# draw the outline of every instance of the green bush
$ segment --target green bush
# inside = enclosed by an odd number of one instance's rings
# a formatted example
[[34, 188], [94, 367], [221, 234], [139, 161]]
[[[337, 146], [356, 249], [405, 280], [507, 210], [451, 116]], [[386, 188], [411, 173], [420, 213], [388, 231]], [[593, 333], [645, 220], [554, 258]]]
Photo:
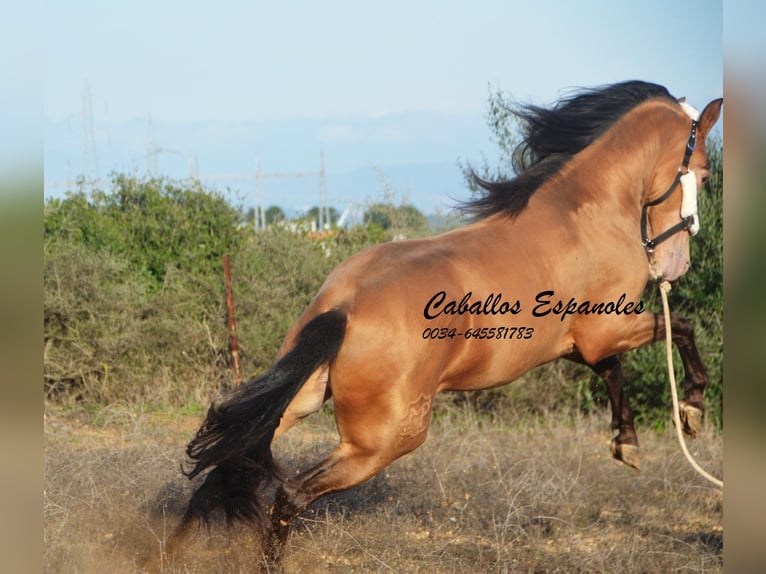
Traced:
[[107, 251], [126, 260], [133, 271], [146, 273], [154, 280], [156, 288], [161, 285], [170, 266], [192, 274], [218, 273], [222, 270], [221, 255], [231, 250], [243, 239], [242, 212], [231, 206], [223, 196], [203, 189], [198, 182], [185, 187], [165, 178], [150, 178], [141, 180], [116, 173], [112, 178], [110, 191], [97, 190], [87, 193], [82, 190], [69, 194], [64, 200], [54, 199], [47, 203], [44, 225], [46, 238], [80, 243], [97, 252]]
[[44, 232], [44, 375], [46, 396], [63, 402], [75, 400], [98, 403], [145, 401], [179, 403], [206, 394], [207, 384], [216, 389], [225, 381], [226, 339], [222, 326], [225, 312], [222, 277], [222, 253], [237, 248], [244, 238], [240, 212], [228, 204], [222, 196], [203, 189], [199, 184], [183, 186], [162, 178], [138, 179], [115, 174], [110, 189], [72, 192], [63, 199], [50, 199], [45, 205]]
[[202, 402], [233, 383], [222, 262], [222, 253], [230, 253], [244, 376], [253, 375], [270, 365], [288, 328], [309, 303], [334, 265], [363, 248], [391, 237], [378, 228], [341, 231], [321, 241], [276, 226], [260, 234], [241, 224], [241, 213], [218, 195], [195, 184], [186, 187], [164, 179], [138, 180], [117, 175], [110, 190], [81, 191], [46, 202], [44, 226], [44, 387], [47, 398], [64, 403], [109, 404], [117, 401], [179, 405]]
[[[186, 186], [164, 179], [137, 179], [116, 175], [109, 190], [81, 191], [46, 202], [44, 225], [44, 386], [47, 398], [65, 403], [106, 404], [117, 402], [181, 405], [207, 402], [215, 393], [233, 384], [221, 257], [228, 252], [231, 260], [243, 376], [253, 376], [270, 365], [288, 329], [308, 305], [333, 267], [361, 249], [391, 239], [395, 230], [378, 225], [342, 230], [318, 240], [276, 225], [258, 234], [245, 224], [241, 211], [196, 183]], [[698, 197], [703, 230], [691, 242], [693, 267], [670, 291], [670, 308], [686, 315], [694, 324], [697, 343], [711, 379], [706, 398], [709, 418], [722, 427], [723, 360], [722, 331], [722, 151], [720, 139], [707, 142], [711, 163], [710, 189]], [[543, 413], [575, 405], [585, 412], [607, 404], [604, 384], [589, 369], [560, 360], [522, 377], [511, 386], [466, 398], [481, 409], [492, 410], [511, 402], [516, 412]], [[624, 355], [626, 391], [641, 423], [662, 425], [667, 420], [669, 397], [663, 345], [659, 343]], [[644, 296], [648, 309], [660, 310], [656, 287], [650, 287]], [[415, 235], [423, 234], [422, 221], [418, 220]]]
[[220, 327], [223, 317], [223, 305], [209, 294], [222, 291], [217, 285], [171, 267], [165, 275], [162, 288], [156, 289], [151, 278], [144, 273], [133, 271], [127, 260], [106, 250], [96, 251], [76, 242], [48, 240], [44, 255], [44, 376], [46, 397], [65, 403], [78, 402], [108, 404], [120, 401], [133, 403], [154, 402], [178, 404], [207, 397], [207, 384], [216, 389], [224, 377], [227, 362], [225, 333]]
[[364, 236], [353, 236], [350, 242], [345, 243], [346, 235], [343, 231], [338, 238], [321, 241], [277, 227], [273, 227], [261, 233], [252, 234], [232, 258], [232, 271], [236, 302], [237, 323], [241, 338], [242, 367], [245, 374], [253, 375], [270, 365], [287, 331], [315, 296], [328, 274], [339, 262], [365, 246]]

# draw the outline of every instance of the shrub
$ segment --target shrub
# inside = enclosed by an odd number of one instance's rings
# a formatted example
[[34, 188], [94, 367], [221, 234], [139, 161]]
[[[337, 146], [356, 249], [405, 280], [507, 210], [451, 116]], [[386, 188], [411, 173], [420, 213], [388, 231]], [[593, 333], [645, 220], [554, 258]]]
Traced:
[[[115, 175], [110, 190], [80, 191], [46, 203], [44, 226], [44, 381], [46, 396], [54, 400], [98, 403], [148, 401], [176, 405], [203, 401], [234, 382], [229, 363], [227, 323], [221, 257], [227, 251], [231, 256], [243, 376], [253, 375], [270, 366], [287, 330], [312, 300], [330, 271], [340, 262], [364, 248], [389, 239], [402, 230], [400, 222], [387, 229], [375, 224], [314, 238], [275, 226], [259, 234], [243, 224], [242, 212], [219, 195], [194, 184], [186, 186], [163, 179], [138, 179]], [[693, 269], [677, 282], [670, 294], [670, 308], [686, 315], [695, 325], [697, 343], [711, 379], [706, 395], [709, 418], [722, 427], [722, 169], [720, 140], [708, 141], [712, 177], [708, 191], [699, 193], [702, 232], [691, 241]], [[574, 405], [586, 412], [608, 404], [603, 382], [586, 368], [561, 360], [533, 372], [511, 386], [467, 398], [481, 409], [492, 410], [495, 405], [512, 402], [517, 410], [541, 413]], [[626, 391], [641, 423], [662, 425], [667, 419], [669, 395], [663, 345], [659, 343], [624, 355]], [[648, 309], [660, 310], [656, 287], [650, 285], [644, 297]], [[423, 234], [423, 222], [417, 217], [415, 235]], [[407, 209], [393, 209], [404, 220], [411, 214]]]
[[54, 240], [69, 240], [83, 245], [97, 252], [106, 251], [124, 258], [135, 272], [147, 273], [155, 282], [155, 287], [161, 286], [168, 268], [173, 267], [194, 274], [218, 273], [222, 270], [221, 255], [236, 247], [243, 235], [241, 211], [234, 208], [219, 194], [204, 189], [198, 182], [185, 187], [165, 178], [140, 179], [117, 174], [112, 176], [111, 189], [107, 191], [97, 190], [87, 193], [82, 188], [62, 200], [54, 199], [47, 204], [44, 226], [45, 237]]
[[375, 228], [343, 231], [319, 240], [276, 227], [259, 234], [240, 224], [242, 214], [221, 197], [194, 184], [189, 188], [163, 179], [139, 180], [115, 175], [110, 191], [79, 192], [45, 203], [44, 297], [44, 387], [47, 398], [58, 401], [108, 404], [117, 401], [173, 404], [204, 402], [234, 381], [230, 366], [228, 329], [221, 254], [230, 252], [241, 344], [243, 375], [252, 375], [271, 364], [287, 330], [315, 295], [330, 270], [342, 260], [365, 247], [391, 237], [387, 232]]
[[165, 179], [137, 179], [115, 174], [109, 190], [80, 191], [46, 202], [44, 225], [44, 334], [45, 338], [44, 373], [46, 396], [62, 401], [76, 400], [102, 403], [145, 400], [183, 402], [200, 394], [200, 378], [206, 378], [216, 389], [225, 379], [226, 349], [224, 291], [221, 276], [223, 252], [237, 248], [244, 238], [239, 211], [229, 205], [222, 196], [203, 189], [199, 184], [182, 186]]

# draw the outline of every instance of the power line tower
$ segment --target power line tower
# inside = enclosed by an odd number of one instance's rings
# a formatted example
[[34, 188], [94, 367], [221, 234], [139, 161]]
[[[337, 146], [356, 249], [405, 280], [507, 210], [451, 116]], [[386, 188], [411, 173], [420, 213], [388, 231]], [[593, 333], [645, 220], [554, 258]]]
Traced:
[[[192, 182], [199, 180], [198, 169], [198, 162], [195, 154], [176, 149], [160, 146], [157, 139], [154, 123], [150, 112], [147, 116], [147, 128], [145, 144], [146, 148], [147, 173], [151, 176], [155, 176], [159, 174], [159, 157], [161, 153], [176, 155], [186, 159], [188, 167], [188, 180]], [[132, 170], [135, 172], [135, 163]]]
[[[323, 156], [320, 156], [320, 172], [315, 171], [273, 172], [268, 172], [264, 173], [261, 168], [260, 154], [257, 154], [255, 161], [255, 193], [254, 226], [255, 231], [265, 230], [267, 226], [265, 214], [263, 185], [264, 179], [286, 179], [308, 177], [320, 175], [320, 194], [326, 195], [326, 187], [324, 173], [324, 163]], [[220, 180], [226, 179], [231, 180], [242, 179], [238, 176], [219, 176], [211, 179]], [[327, 209], [325, 208], [324, 220], [329, 222], [329, 218], [327, 214]], [[322, 207], [320, 207], [320, 226], [322, 219]]]
[[[254, 182], [255, 192], [255, 201], [253, 226], [256, 231], [266, 229], [266, 224], [264, 204], [265, 200], [264, 187], [264, 180], [288, 179], [320, 176], [320, 193], [325, 196], [324, 204], [327, 202], [325, 177], [319, 172], [324, 170], [324, 158], [320, 156], [321, 171], [262, 172], [260, 155], [256, 153], [255, 162], [255, 173], [245, 174], [228, 174], [205, 177], [206, 182], [221, 182], [225, 181], [232, 182]], [[325, 207], [324, 221], [329, 222], [328, 211]]]
[[255, 193], [256, 203], [254, 215], [254, 226], [256, 231], [266, 229], [265, 212], [263, 202], [263, 194], [262, 181], [263, 175], [261, 171], [260, 155], [256, 155], [255, 165], [256, 163], [255, 180]]
[[320, 199], [319, 212], [319, 218], [318, 225], [320, 232], [330, 225], [330, 221], [327, 192], [326, 175], [323, 150], [320, 150], [319, 190]]

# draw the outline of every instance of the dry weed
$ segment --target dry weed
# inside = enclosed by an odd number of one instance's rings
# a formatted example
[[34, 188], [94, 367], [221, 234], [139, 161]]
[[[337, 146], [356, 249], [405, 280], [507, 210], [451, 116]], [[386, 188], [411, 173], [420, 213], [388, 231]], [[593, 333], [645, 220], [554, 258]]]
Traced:
[[[485, 572], [722, 572], [722, 493], [696, 476], [684, 460], [671, 432], [660, 434], [642, 431], [643, 468], [640, 474], [610, 459], [607, 413], [587, 417], [556, 414], [524, 421], [477, 415], [475, 410], [440, 401], [428, 442], [418, 450], [398, 461], [363, 486], [320, 500], [297, 521], [288, 544], [285, 571], [293, 573], [354, 572], [442, 573]], [[162, 554], [163, 544], [191, 489], [179, 471], [184, 446], [199, 420], [192, 417], [164, 417], [115, 408], [99, 425], [81, 423], [74, 417], [49, 412], [46, 416], [45, 564], [47, 572], [136, 572], [145, 556]], [[217, 525], [210, 531], [200, 530], [182, 555], [163, 565], [166, 573], [252, 572], [259, 563], [258, 542], [244, 527], [228, 531]], [[278, 456], [298, 468], [317, 460], [333, 447], [334, 436], [332, 419], [323, 412], [285, 436], [276, 447]], [[689, 446], [701, 463], [715, 473], [721, 473], [722, 437], [710, 429]]]

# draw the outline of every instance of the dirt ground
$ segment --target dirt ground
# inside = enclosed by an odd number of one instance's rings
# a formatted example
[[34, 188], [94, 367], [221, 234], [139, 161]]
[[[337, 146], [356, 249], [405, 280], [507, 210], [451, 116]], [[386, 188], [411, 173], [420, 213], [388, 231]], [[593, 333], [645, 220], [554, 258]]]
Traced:
[[[362, 486], [318, 501], [296, 522], [287, 547], [285, 573], [395, 572], [400, 573], [723, 572], [723, 493], [697, 476], [686, 463], [670, 429], [661, 433], [639, 428], [643, 469], [638, 472], [610, 459], [608, 416], [561, 416], [516, 421], [476, 415], [472, 410], [437, 406], [428, 442]], [[95, 417], [48, 408], [45, 417], [44, 563], [46, 573], [141, 573], [141, 564], [151, 556], [161, 561], [164, 573], [254, 572], [261, 560], [257, 540], [246, 528], [227, 529], [220, 523], [198, 531], [181, 554], [169, 560], [163, 552], [164, 543], [191, 491], [180, 471], [185, 445], [201, 420], [197, 417], [148, 413], [115, 406]], [[280, 440], [274, 451], [297, 470], [318, 459], [334, 446], [333, 419], [325, 413], [314, 416]], [[721, 477], [723, 442], [721, 434], [710, 430], [688, 445], [700, 463], [712, 473]]]

